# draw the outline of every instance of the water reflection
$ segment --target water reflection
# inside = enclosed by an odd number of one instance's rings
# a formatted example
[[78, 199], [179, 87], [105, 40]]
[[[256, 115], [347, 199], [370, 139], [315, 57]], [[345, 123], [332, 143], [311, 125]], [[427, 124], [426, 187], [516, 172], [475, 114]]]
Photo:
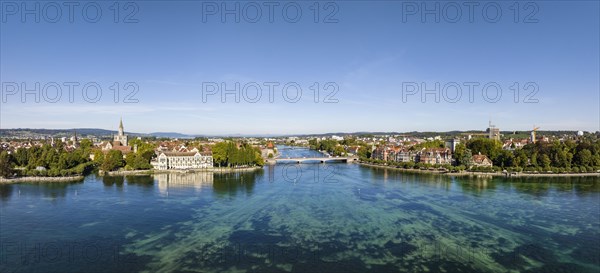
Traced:
[[509, 180], [510, 184], [513, 185], [518, 192], [540, 196], [546, 195], [548, 191], [553, 190], [561, 192], [570, 192], [574, 190], [575, 194], [582, 197], [600, 192], [600, 180], [598, 177], [588, 176], [575, 176], [571, 177], [527, 177], [513, 178]]
[[417, 173], [408, 171], [392, 169], [372, 167], [361, 168], [365, 174], [366, 173], [370, 174], [370, 180], [375, 182], [378, 181], [382, 181], [385, 183], [395, 183], [399, 182], [411, 184], [417, 184], [440, 189], [449, 190], [452, 183], [452, 177], [444, 175], [425, 173]]
[[480, 177], [457, 178], [455, 181], [465, 193], [470, 193], [478, 196], [487, 191], [494, 190], [496, 189], [496, 184], [495, 180], [491, 177], [482, 176]]
[[158, 189], [160, 193], [164, 194], [168, 194], [170, 189], [194, 189], [194, 191], [199, 192], [203, 189], [211, 187], [213, 183], [213, 172], [198, 172], [196, 173], [163, 173], [155, 174], [154, 177], [158, 182]]
[[145, 176], [127, 176], [125, 177], [128, 185], [136, 185], [141, 186], [145, 188], [152, 188], [154, 184], [154, 179], [152, 176], [148, 175], [143, 175]]
[[102, 176], [102, 181], [105, 186], [110, 187], [117, 185], [116, 186], [116, 187], [122, 189], [125, 179], [125, 177], [123, 176]]
[[252, 195], [253, 191], [257, 178], [262, 177], [264, 172], [261, 170], [257, 171], [251, 172], [234, 173], [215, 174], [213, 186], [213, 190], [217, 197], [236, 196], [238, 192], [242, 192], [248, 195]]
[[66, 182], [57, 182], [35, 183], [22, 183], [16, 184], [0, 185], [0, 199], [4, 202], [8, 202], [13, 196], [39, 197], [48, 198], [53, 201], [64, 199], [70, 192], [69, 187], [83, 184], [83, 181], [70, 181]]
[[13, 186], [12, 185], [8, 185], [0, 184], [0, 201], [1, 199], [4, 203], [5, 202], [9, 201], [12, 194], [13, 188]]

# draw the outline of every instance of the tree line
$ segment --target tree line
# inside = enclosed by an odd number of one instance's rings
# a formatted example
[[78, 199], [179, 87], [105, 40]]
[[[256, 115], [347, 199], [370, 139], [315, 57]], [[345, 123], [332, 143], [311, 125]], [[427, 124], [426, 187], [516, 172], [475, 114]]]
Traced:
[[19, 148], [11, 155], [6, 151], [0, 152], [0, 176], [5, 177], [10, 177], [14, 175], [21, 176], [63, 176], [87, 174], [92, 171], [94, 167], [93, 162], [90, 162], [89, 155], [91, 150], [92, 144], [90, 140], [84, 139], [77, 148], [71, 151], [66, 151], [64, 142], [59, 141], [54, 147], [47, 143], [41, 146], [34, 146], [28, 149], [23, 147]]
[[339, 142], [333, 139], [320, 140], [314, 139], [310, 139], [309, 141], [309, 145], [310, 149], [321, 151], [325, 151], [329, 154], [335, 156], [342, 156], [346, 154], [346, 153], [345, 149], [341, 146]]
[[219, 167], [236, 167], [259, 166], [264, 165], [264, 161], [258, 148], [252, 146], [246, 143], [238, 145], [235, 142], [228, 141], [216, 143], [212, 148], [213, 164]]

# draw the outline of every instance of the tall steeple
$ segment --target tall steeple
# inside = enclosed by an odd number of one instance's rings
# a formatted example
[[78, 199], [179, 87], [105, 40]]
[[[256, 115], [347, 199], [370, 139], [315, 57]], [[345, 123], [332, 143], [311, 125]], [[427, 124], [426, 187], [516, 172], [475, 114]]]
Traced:
[[124, 134], [124, 128], [122, 120], [122, 118], [121, 117], [118, 131], [118, 133], [115, 137], [114, 135], [113, 147], [115, 144], [118, 145], [127, 146], [128, 142], [128, 136]]
[[122, 117], [121, 116], [120, 123], [118, 131], [118, 135], [120, 136], [123, 136], [124, 134], [124, 129], [122, 121]]
[[77, 147], [78, 145], [78, 139], [77, 134], [75, 129], [73, 129], [73, 136], [69, 139], [71, 139], [72, 145], [73, 147]]

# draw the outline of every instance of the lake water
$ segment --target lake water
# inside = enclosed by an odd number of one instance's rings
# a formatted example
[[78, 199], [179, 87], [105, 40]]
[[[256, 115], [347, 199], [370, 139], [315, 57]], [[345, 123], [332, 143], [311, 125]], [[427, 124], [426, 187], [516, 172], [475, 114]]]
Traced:
[[[299, 272], [440, 272], [600, 272], [600, 179], [593, 177], [510, 179], [500, 178], [463, 178], [405, 173], [341, 163], [266, 166], [262, 171], [233, 174], [167, 174], [132, 177], [98, 177], [93, 175], [78, 183], [27, 183], [0, 186], [0, 272]], [[319, 156], [315, 151], [280, 148], [285, 157]]]

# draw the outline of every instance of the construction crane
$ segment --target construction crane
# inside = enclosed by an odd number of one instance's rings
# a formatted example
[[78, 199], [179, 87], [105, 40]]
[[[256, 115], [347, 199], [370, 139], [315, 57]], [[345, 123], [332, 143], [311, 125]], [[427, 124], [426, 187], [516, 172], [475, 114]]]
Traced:
[[536, 127], [534, 124], [533, 129], [531, 132], [530, 141], [533, 143], [537, 142], [536, 141], [536, 131], [541, 128], [540, 127]]

